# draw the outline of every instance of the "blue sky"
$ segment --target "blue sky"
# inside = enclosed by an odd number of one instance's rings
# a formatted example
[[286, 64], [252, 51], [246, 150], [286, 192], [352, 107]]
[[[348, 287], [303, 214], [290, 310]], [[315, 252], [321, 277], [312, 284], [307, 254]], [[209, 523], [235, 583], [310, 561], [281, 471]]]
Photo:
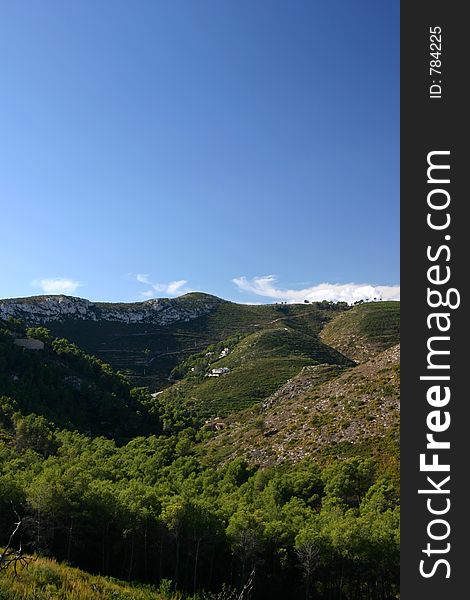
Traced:
[[2, 221], [0, 276], [0, 298], [63, 292], [96, 300], [129, 301], [199, 290], [242, 302], [301, 301], [303, 297], [351, 298], [373, 295], [396, 297], [399, 275], [399, 1], [231, 0], [82, 0], [3, 1], [0, 5], [0, 70], [3, 78], [0, 99], [0, 198]]

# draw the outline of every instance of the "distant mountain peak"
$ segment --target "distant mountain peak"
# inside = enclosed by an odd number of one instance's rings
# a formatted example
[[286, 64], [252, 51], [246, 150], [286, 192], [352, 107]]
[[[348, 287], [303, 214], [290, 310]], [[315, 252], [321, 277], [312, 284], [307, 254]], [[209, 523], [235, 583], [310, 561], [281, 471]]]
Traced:
[[161, 298], [151, 299], [139, 302], [129, 303], [94, 302], [86, 299], [64, 295], [47, 295], [7, 299], [0, 300], [0, 318], [6, 319], [10, 317], [19, 318], [30, 324], [46, 324], [52, 322], [60, 322], [67, 319], [94, 321], [109, 321], [127, 323], [146, 323], [158, 325], [166, 325], [178, 321], [188, 321], [210, 312], [223, 300], [207, 294], [193, 293], [175, 299]]

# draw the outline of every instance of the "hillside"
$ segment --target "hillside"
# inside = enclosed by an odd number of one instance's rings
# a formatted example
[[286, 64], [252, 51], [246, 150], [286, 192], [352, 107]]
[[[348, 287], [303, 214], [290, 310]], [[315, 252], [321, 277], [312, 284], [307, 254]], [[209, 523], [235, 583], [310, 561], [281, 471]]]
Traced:
[[[21, 529], [12, 546], [42, 556], [17, 578], [0, 566], [0, 598], [15, 599], [70, 600], [93, 597], [179, 600], [236, 599], [254, 574], [252, 600], [283, 600], [289, 598], [396, 598], [398, 592], [399, 522], [398, 454], [399, 388], [398, 304], [386, 303], [348, 307], [332, 304], [245, 306], [214, 299], [209, 313], [161, 324], [141, 323], [63, 316], [46, 324], [52, 328], [74, 330], [86, 344], [143, 344], [142, 339], [181, 341], [180, 349], [167, 353], [149, 352], [145, 364], [133, 346], [126, 355], [129, 372], [153, 368], [152, 383], [165, 376], [165, 389], [150, 394], [156, 387], [132, 389], [127, 379], [101, 360], [64, 338], [57, 338], [37, 321], [31, 329], [11, 317], [0, 325], [0, 547], [6, 545], [19, 515]], [[314, 578], [304, 576], [314, 547], [318, 561]], [[140, 582], [150, 587], [129, 586], [108, 577]], [[47, 556], [82, 570], [43, 560]], [[193, 303], [210, 301], [200, 295], [189, 299]]]
[[40, 296], [25, 298], [0, 300], [0, 318], [12, 317], [23, 320], [27, 326], [45, 325], [57, 337], [67, 338], [89, 353], [98, 357], [116, 369], [124, 372], [140, 385], [147, 385], [154, 390], [168, 386], [167, 379], [173, 368], [192, 354], [201, 351], [210, 345], [235, 334], [255, 332], [259, 328], [279, 324], [316, 333], [335, 315], [349, 308], [345, 304], [319, 303], [300, 305], [286, 305], [278, 304], [254, 306], [236, 304], [203, 293], [192, 293], [173, 299], [159, 299], [136, 303], [94, 303], [87, 300], [65, 296]]
[[336, 456], [347, 456], [355, 454], [373, 455], [386, 467], [398, 468], [399, 408], [399, 346], [394, 346], [354, 368], [336, 365], [308, 366], [253, 410], [218, 421], [218, 432], [204, 447], [203, 454], [211, 460], [222, 461], [238, 456], [243, 456], [251, 463], [265, 466], [286, 461], [298, 461], [306, 457], [313, 457], [321, 461]]
[[182, 375], [182, 380], [163, 391], [158, 400], [163, 404], [167, 403], [191, 404], [196, 415], [201, 418], [207, 418], [215, 416], [225, 416], [251, 406], [267, 397], [302, 369], [310, 365], [325, 363], [333, 365], [353, 366], [353, 362], [322, 342], [317, 335], [308, 331], [300, 331], [291, 327], [283, 327], [284, 323], [277, 322], [262, 330], [260, 326], [255, 333], [232, 337], [216, 345], [209, 346], [201, 353], [193, 355], [174, 370], [173, 375]]
[[[10, 423], [14, 414], [19, 413], [24, 416], [34, 413], [48, 420], [52, 426], [85, 432], [91, 435], [103, 435], [117, 439], [127, 439], [136, 435], [158, 431], [158, 421], [149, 415], [145, 406], [132, 394], [130, 385], [123, 377], [113, 372], [108, 365], [95, 357], [87, 354], [65, 339], [54, 339], [46, 328], [33, 328], [25, 330], [23, 325], [10, 321], [0, 321], [0, 422]], [[42, 349], [32, 350], [16, 345], [25, 341], [37, 342]]]
[[[301, 353], [292, 374], [269, 395], [259, 399], [252, 398], [251, 407], [240, 413], [221, 411], [206, 422], [206, 429], [216, 432], [201, 452], [208, 460], [221, 461], [241, 455], [250, 463], [265, 466], [286, 461], [298, 461], [305, 457], [314, 457], [319, 461], [356, 454], [376, 457], [384, 467], [398, 473], [399, 382], [399, 302], [381, 302], [357, 305], [349, 310], [338, 313], [329, 320], [319, 334], [318, 341], [323, 347], [318, 346], [308, 357]], [[272, 372], [268, 368], [256, 370], [261, 380], [264, 372]], [[218, 390], [212, 390], [212, 399], [217, 398]], [[290, 331], [283, 331], [287, 338]], [[290, 347], [289, 356], [294, 356]]]
[[68, 598], [75, 600], [108, 600], [112, 597], [116, 600], [169, 600], [171, 595], [159, 593], [157, 589], [149, 586], [134, 585], [109, 578], [94, 576], [77, 569], [46, 558], [35, 557], [25, 568], [20, 568], [16, 576], [13, 571], [0, 575], [0, 599], [5, 600], [56, 600]]
[[[140, 395], [146, 407], [131, 394], [128, 381], [114, 373], [105, 363], [64, 340], [49, 338], [43, 352], [28, 352], [14, 346], [13, 333], [5, 330], [0, 349], [3, 354], [3, 377], [0, 369], [0, 393], [14, 399], [23, 415], [34, 411], [60, 426], [113, 437], [132, 431], [139, 433], [156, 431], [161, 417], [165, 428], [170, 431], [189, 425], [201, 426], [206, 419], [225, 418], [261, 403], [303, 370], [308, 373], [317, 365], [352, 367], [359, 361], [367, 359], [398, 342], [399, 304], [394, 302], [364, 304], [349, 308], [329, 303], [255, 306], [239, 305], [202, 294], [189, 294], [178, 299], [126, 305], [95, 304], [65, 297], [42, 297], [3, 302], [3, 311], [19, 315], [36, 323], [46, 321], [53, 331], [75, 331], [85, 347], [123, 344], [126, 349], [127, 373], [134, 373], [133, 382], [151, 384], [151, 390], [162, 390], [151, 400]], [[161, 353], [163, 341], [181, 349]], [[160, 350], [150, 350], [150, 341], [154, 342]], [[134, 376], [141, 369], [150, 374]]]
[[[198, 424], [205, 420], [217, 417], [224, 418], [260, 403], [301, 371], [321, 364], [352, 367], [356, 364], [351, 356], [365, 360], [398, 343], [399, 339], [399, 305], [396, 301], [355, 306], [347, 310], [331, 311], [327, 320], [297, 304], [298, 312], [296, 316], [290, 313], [285, 316], [266, 323], [257, 325], [254, 333], [240, 333], [191, 355], [172, 370], [172, 378], [179, 380], [159, 394], [158, 401], [162, 414], [176, 410], [182, 412], [189, 407]], [[282, 305], [275, 308], [286, 310], [287, 306]]]
[[400, 303], [393, 301], [377, 302], [356, 305], [352, 310], [342, 313], [326, 324], [321, 333], [322, 340], [356, 362], [363, 362], [377, 353], [386, 349], [399, 342], [400, 310]]

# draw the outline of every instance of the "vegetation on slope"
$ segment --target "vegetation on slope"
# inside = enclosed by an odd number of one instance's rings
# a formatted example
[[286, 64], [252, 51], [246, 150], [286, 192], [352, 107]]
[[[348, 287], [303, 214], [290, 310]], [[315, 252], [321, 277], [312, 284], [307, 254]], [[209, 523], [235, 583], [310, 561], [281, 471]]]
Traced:
[[0, 600], [63, 600], [69, 598], [75, 600], [107, 600], [111, 599], [116, 600], [165, 600], [169, 597], [148, 586], [137, 586], [103, 577], [91, 575], [80, 570], [63, 564], [59, 564], [54, 560], [38, 557], [32, 557], [27, 567], [19, 568], [17, 575], [12, 571], [0, 573]]
[[[215, 416], [225, 416], [249, 407], [267, 397], [307, 365], [322, 363], [344, 365], [353, 365], [351, 361], [322, 342], [316, 334], [301, 331], [275, 323], [265, 329], [258, 328], [255, 333], [231, 337], [218, 344], [210, 346], [200, 353], [192, 356], [172, 371], [174, 376], [184, 377], [181, 381], [163, 392], [158, 400], [161, 406], [179, 404], [184, 406], [191, 405], [194, 415], [200, 420]], [[229, 371], [218, 376], [211, 376], [212, 369], [226, 369]]]
[[[131, 387], [124, 377], [113, 372], [110, 366], [93, 356], [86, 354], [73, 344], [64, 339], [54, 339], [46, 328], [32, 328], [26, 331], [20, 322], [11, 321], [0, 323], [0, 404], [5, 419], [15, 421], [16, 427], [49, 427], [44, 419], [57, 426], [87, 432], [91, 435], [104, 435], [118, 439], [129, 438], [138, 434], [149, 433], [158, 429], [158, 422], [155, 417], [151, 417], [146, 408], [131, 392]], [[45, 345], [44, 350], [28, 350], [14, 344], [16, 338], [41, 339]], [[29, 424], [23, 418], [31, 413], [44, 417], [43, 421], [29, 418]]]
[[400, 311], [400, 303], [391, 301], [366, 303], [357, 305], [350, 310], [338, 315], [323, 328], [321, 335], [322, 340], [356, 362], [363, 362], [378, 353], [399, 343]]
[[[191, 293], [173, 300], [176, 309], [197, 309], [198, 305], [210, 303], [213, 307], [210, 312], [188, 321], [177, 321], [164, 326], [145, 322], [131, 323], [97, 320], [78, 320], [73, 317], [51, 322], [46, 325], [56, 337], [69, 339], [89, 353], [97, 356], [117, 370], [125, 372], [136, 384], [149, 386], [152, 390], [161, 389], [168, 384], [167, 378], [174, 367], [191, 355], [201, 351], [209, 345], [241, 333], [249, 333], [276, 323], [316, 333], [335, 315], [348, 309], [348, 305], [325, 302], [301, 305], [241, 305], [203, 294]], [[124, 312], [135, 305], [110, 305]], [[38, 299], [24, 299], [33, 305]]]
[[[183, 598], [229, 598], [221, 592], [224, 585], [240, 591], [254, 573], [253, 600], [296, 598], [334, 598], [392, 600], [398, 593], [399, 531], [398, 527], [397, 434], [398, 353], [394, 347], [357, 366], [317, 337], [323, 327], [340, 309], [278, 305], [269, 316], [258, 307], [227, 306], [203, 319], [222, 319], [228, 326], [213, 325], [213, 329], [226, 334], [180, 363], [172, 375], [182, 379], [154, 399], [145, 388], [131, 392], [126, 381], [101, 362], [64, 340], [50, 340], [47, 331], [29, 331], [29, 335], [46, 339], [46, 349], [37, 353], [14, 346], [12, 334], [21, 324], [4, 324], [0, 360], [4, 397], [0, 417], [0, 547], [6, 543], [19, 513], [22, 521], [21, 536], [14, 539], [16, 547], [60, 560], [94, 573], [155, 586], [140, 589], [38, 561], [13, 593], [8, 572], [0, 574], [0, 598], [79, 599], [95, 591], [114, 598], [169, 598], [176, 592]], [[87, 418], [93, 424], [93, 411], [117, 412], [115, 427], [122, 427], [115, 440], [97, 436], [95, 430], [86, 429]], [[229, 414], [221, 431], [214, 433], [209, 426], [198, 428], [197, 409], [207, 406], [208, 416], [235, 410], [244, 405], [242, 398], [251, 408]], [[95, 392], [64, 404], [62, 395], [66, 377], [79, 377], [83, 383], [74, 392], [82, 392], [90, 382]], [[159, 435], [147, 435], [152, 412], [168, 424]], [[221, 366], [231, 369], [229, 374], [208, 379], [206, 371]], [[52, 569], [54, 581], [44, 581], [40, 566]], [[229, 328], [233, 310], [239, 315], [238, 325]], [[181, 389], [181, 401], [166, 394]], [[375, 320], [377, 336], [387, 336]], [[390, 328], [384, 312], [383, 328]], [[124, 444], [124, 433], [134, 438]]]
[[[171, 588], [192, 595], [196, 590], [219, 591], [224, 582], [240, 590], [255, 568], [255, 597], [261, 599], [299, 598], [314, 592], [323, 598], [361, 592], [361, 597], [392, 598], [396, 591], [398, 572], [398, 491], [392, 479], [382, 476], [371, 459], [355, 458], [333, 462], [321, 468], [309, 461], [263, 469], [250, 468], [242, 459], [236, 459], [219, 468], [204, 466], [195, 453], [195, 433], [190, 431], [168, 438], [137, 438], [119, 449], [113, 441], [62, 431], [55, 431], [56, 451], [45, 459], [24, 443], [20, 450], [13, 439], [0, 443], [0, 538], [5, 544], [16, 518], [14, 510], [23, 518], [22, 547], [104, 575], [161, 586], [164, 580], [172, 580]], [[38, 573], [37, 590], [42, 591], [42, 581]], [[72, 592], [64, 592], [63, 598], [74, 598]]]
[[399, 458], [398, 446], [399, 432], [399, 346], [394, 346], [355, 368], [332, 365], [308, 366], [261, 404], [243, 414], [234, 414], [218, 423], [219, 431], [204, 447], [203, 454], [213, 460], [226, 460], [236, 455], [245, 457], [250, 463], [266, 465], [287, 460], [294, 461], [310, 456], [321, 462], [334, 456], [343, 457], [355, 454], [376, 457], [384, 469], [398, 476]]

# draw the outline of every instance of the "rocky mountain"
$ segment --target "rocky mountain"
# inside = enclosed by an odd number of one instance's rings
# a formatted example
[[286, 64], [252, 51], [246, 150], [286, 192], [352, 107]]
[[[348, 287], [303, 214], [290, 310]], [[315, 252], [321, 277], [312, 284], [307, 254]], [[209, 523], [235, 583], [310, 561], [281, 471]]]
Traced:
[[[366, 303], [352, 307], [325, 302], [299, 305], [280, 304], [257, 306], [240, 305], [204, 294], [189, 294], [173, 300], [163, 299], [131, 304], [106, 304], [62, 296], [51, 296], [0, 301], [0, 315], [20, 319], [30, 326], [46, 325], [57, 338], [66, 337], [94, 356], [131, 375], [132, 384], [147, 385], [153, 394], [153, 412], [165, 431], [176, 433], [189, 426], [199, 428], [205, 424], [205, 432], [214, 436], [204, 448], [204, 455], [223, 462], [241, 454], [251, 463], [264, 465], [337, 451], [341, 454], [371, 444], [380, 449], [390, 442], [391, 456], [397, 456], [399, 365], [399, 302]], [[74, 384], [77, 373], [64, 371], [57, 396], [70, 396]], [[65, 356], [72, 358], [75, 351], [68, 347], [58, 362], [56, 342], [47, 352], [61, 374]], [[107, 415], [101, 419], [101, 432], [106, 433]], [[39, 413], [48, 415], [46, 399]], [[30, 388], [25, 395], [37, 403]], [[17, 361], [25, 354], [15, 350]], [[93, 418], [85, 416], [82, 423], [92, 422]], [[8, 388], [19, 384], [8, 380]], [[106, 400], [108, 408], [115, 401]]]
[[[211, 586], [217, 573], [216, 590], [238, 573], [255, 572], [262, 598], [305, 597], [297, 576], [310, 557], [314, 541], [318, 590], [326, 590], [322, 582], [338, 581], [337, 592], [321, 594], [317, 597], [357, 597], [358, 573], [370, 573], [367, 594], [386, 573], [391, 598], [397, 598], [399, 509], [399, 305], [393, 302], [371, 303], [351, 307], [329, 303], [255, 306], [238, 305], [201, 294], [173, 300], [139, 305], [102, 305], [62, 297], [3, 302], [5, 319], [0, 322], [0, 542], [8, 543], [17, 514], [25, 515], [25, 527], [16, 544], [92, 572], [159, 585], [165, 599], [177, 577], [180, 589], [194, 597], [194, 572], [201, 586]], [[152, 388], [133, 388], [129, 380], [89, 351], [90, 347], [134, 374], [134, 382], [149, 382]], [[105, 584], [75, 571], [82, 584], [83, 598]], [[46, 574], [57, 590], [67, 570]], [[33, 562], [31, 572], [38, 590], [45, 580]], [[64, 338], [81, 339], [88, 353]], [[159, 598], [157, 588], [149, 589], [145, 597]], [[102, 593], [124, 594], [117, 586]], [[6, 579], [7, 591], [18, 581]], [[249, 556], [254, 567], [244, 569]], [[137, 597], [132, 589], [123, 595]]]
[[[226, 301], [206, 294], [193, 293], [174, 299], [160, 299], [128, 304], [97, 303], [66, 296], [41, 296], [0, 301], [0, 317], [20, 319], [28, 326], [47, 326], [55, 337], [68, 339], [85, 351], [126, 374], [134, 385], [145, 385], [154, 393], [158, 411], [168, 426], [200, 425], [215, 418], [225, 419], [244, 410], [255, 409], [256, 416], [244, 415], [244, 428], [254, 426], [256, 433], [278, 430], [273, 412], [284, 415], [286, 394], [295, 397], [299, 403], [326, 378], [336, 380], [334, 386], [344, 386], [350, 370], [361, 372], [355, 365], [365, 363], [399, 342], [399, 302], [377, 302], [351, 306], [326, 302], [293, 305], [277, 304], [248, 306]], [[288, 412], [285, 416], [291, 429], [297, 420]], [[261, 428], [257, 412], [262, 405], [262, 417], [265, 423]], [[314, 409], [309, 402], [303, 402], [309, 411]], [[278, 434], [269, 434], [273, 445]], [[293, 447], [293, 435], [286, 440]], [[318, 393], [330, 394], [328, 387]], [[330, 414], [329, 421], [339, 421]], [[190, 413], [190, 418], [179, 418]]]
[[191, 293], [175, 299], [157, 299], [139, 303], [101, 303], [65, 296], [40, 296], [25, 298], [0, 300], [0, 318], [6, 319], [10, 317], [20, 319], [28, 326], [46, 325], [56, 337], [64, 337], [80, 346], [83, 350], [98, 357], [111, 365], [114, 369], [123, 371], [137, 384], [149, 386], [154, 391], [169, 385], [168, 378], [173, 369], [192, 354], [202, 351], [209, 345], [222, 341], [230, 336], [260, 332], [267, 328], [289, 327], [304, 334], [317, 336], [327, 322], [340, 313], [348, 309], [347, 305], [324, 303], [297, 305], [276, 304], [257, 306], [242, 305], [226, 301], [207, 294]]
[[114, 303], [92, 302], [85, 299], [60, 295], [54, 295], [0, 300], [0, 318], [5, 319], [11, 317], [23, 320], [29, 324], [44, 325], [55, 323], [63, 323], [69, 320], [88, 321], [98, 322], [99, 321], [131, 324], [141, 323], [166, 326], [179, 321], [186, 322], [213, 311], [220, 302], [218, 298], [208, 295], [191, 294], [185, 297], [174, 299], [151, 299], [143, 302], [131, 303]]

